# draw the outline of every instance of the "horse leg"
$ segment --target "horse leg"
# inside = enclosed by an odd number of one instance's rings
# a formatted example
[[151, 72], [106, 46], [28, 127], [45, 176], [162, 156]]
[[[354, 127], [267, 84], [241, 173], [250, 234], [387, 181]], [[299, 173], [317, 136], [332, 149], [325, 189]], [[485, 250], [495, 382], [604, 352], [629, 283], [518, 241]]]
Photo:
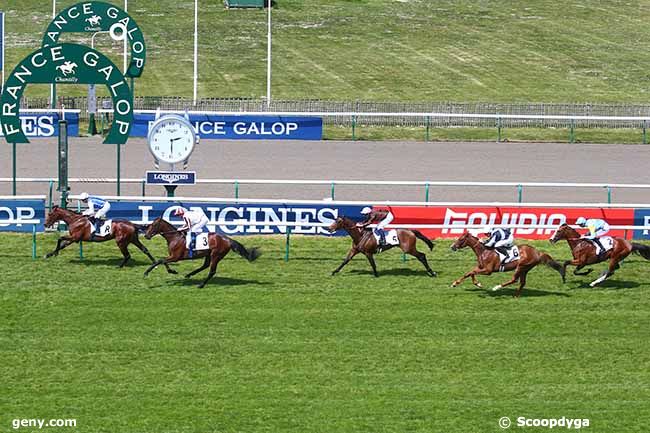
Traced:
[[512, 279], [502, 284], [493, 287], [491, 290], [494, 291], [500, 290], [502, 288], [512, 284], [519, 280], [522, 272], [522, 269], [517, 268], [519, 269], [516, 269]]
[[482, 274], [486, 273], [486, 270], [481, 268], [477, 266], [476, 268], [462, 276], [462, 277], [456, 280], [452, 283], [451, 287], [455, 287], [462, 283], [466, 278], [471, 277], [472, 281], [472, 282], [476, 287], [481, 288], [482, 288], [482, 286], [480, 282], [476, 279], [476, 274]]
[[204, 281], [197, 287], [202, 288], [203, 288], [210, 279], [215, 275], [217, 267], [218, 262], [225, 256], [225, 254], [221, 255], [218, 254], [217, 251], [213, 251], [210, 255], [210, 270], [208, 275]]
[[597, 279], [590, 283], [590, 287], [594, 287], [602, 282], [614, 273], [615, 271], [619, 266], [618, 263], [620, 261], [612, 257], [609, 264], [608, 269], [602, 272], [600, 276]]
[[379, 276], [377, 271], [376, 266], [372, 253], [365, 253], [366, 256], [372, 268], [374, 276], [377, 277]]
[[144, 273], [145, 278], [153, 269], [162, 264], [166, 264], [175, 260], [171, 256], [166, 258], [157, 260], [151, 265], [149, 267]]
[[[132, 243], [139, 249], [150, 259], [152, 263], [156, 261], [156, 260], [146, 247], [141, 243], [139, 239], [136, 234], [131, 240], [131, 244]], [[176, 274], [179, 273], [175, 270], [171, 269], [169, 265], [167, 263], [163, 263], [166, 268], [168, 273], [172, 274]]]
[[518, 289], [513, 296], [517, 298], [519, 298], [524, 287], [526, 283], [527, 272], [528, 273], [530, 269], [530, 268], [523, 270], [520, 276], [520, 284]]
[[120, 250], [124, 257], [119, 267], [120, 268], [124, 267], [130, 258], [131, 256], [128, 250], [128, 243], [126, 243], [121, 241], [117, 243]]
[[58, 255], [59, 252], [63, 249], [75, 242], [70, 236], [61, 236], [57, 241], [57, 247], [51, 252], [45, 255], [45, 258], [48, 258], [54, 255]]
[[424, 266], [427, 271], [428, 275], [432, 277], [436, 277], [437, 273], [432, 270], [429, 265], [425, 254], [420, 252], [416, 250], [415, 252], [411, 252], [410, 254], [416, 257]]
[[341, 264], [332, 272], [332, 276], [339, 272], [356, 254], [358, 254], [359, 251], [354, 248], [351, 248], [347, 256]]
[[198, 273], [202, 271], [207, 268], [210, 264], [210, 256], [205, 256], [204, 264], [197, 269], [185, 275], [185, 278], [189, 278]]

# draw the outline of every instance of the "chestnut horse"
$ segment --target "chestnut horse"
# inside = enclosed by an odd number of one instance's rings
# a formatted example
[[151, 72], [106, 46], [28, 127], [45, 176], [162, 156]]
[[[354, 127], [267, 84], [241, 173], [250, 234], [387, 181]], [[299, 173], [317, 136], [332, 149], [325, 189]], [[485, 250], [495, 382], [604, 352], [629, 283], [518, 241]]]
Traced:
[[474, 252], [477, 258], [478, 264], [474, 269], [452, 283], [452, 287], [455, 287], [467, 278], [471, 277], [473, 284], [481, 289], [481, 284], [476, 278], [476, 274], [489, 275], [494, 272], [505, 271], [515, 271], [512, 279], [506, 283], [500, 284], [491, 289], [495, 291], [514, 283], [519, 279], [519, 287], [513, 296], [519, 297], [526, 283], [527, 273], [541, 262], [559, 272], [564, 283], [564, 268], [549, 255], [541, 252], [528, 245], [523, 245], [519, 246], [519, 259], [513, 261], [504, 265], [501, 270], [501, 259], [498, 253], [494, 249], [489, 249], [482, 244], [477, 237], [473, 236], [470, 232], [465, 232], [462, 236], [457, 239], [451, 247], [452, 251], [456, 251], [465, 247], [470, 247]]
[[[124, 258], [118, 267], [124, 267], [131, 257], [128, 248], [128, 244], [133, 244], [139, 249], [154, 263], [155, 259], [144, 245], [139, 240], [138, 233], [145, 228], [125, 220], [113, 220], [111, 225], [112, 233], [106, 236], [98, 236], [91, 232], [92, 228], [91, 224], [87, 216], [54, 205], [46, 218], [45, 227], [50, 227], [55, 223], [59, 221], [64, 221], [68, 227], [69, 235], [60, 237], [57, 242], [57, 246], [55, 250], [47, 254], [44, 258], [48, 258], [54, 255], [58, 255], [60, 251], [70, 245], [81, 241], [90, 242], [103, 242], [114, 239]], [[174, 273], [176, 272], [167, 267], [168, 272]]]
[[582, 238], [578, 232], [567, 224], [560, 225], [550, 240], [551, 243], [555, 243], [561, 240], [566, 240], [572, 252], [573, 260], [569, 260], [565, 261], [563, 266], [565, 270], [568, 265], [576, 266], [574, 271], [574, 275], [588, 275], [593, 269], [589, 269], [584, 272], [578, 272], [579, 270], [588, 265], [594, 264], [609, 260], [609, 264], [608, 269], [603, 271], [597, 279], [589, 284], [593, 287], [600, 283], [613, 274], [620, 266], [620, 262], [632, 252], [637, 253], [647, 260], [650, 260], [650, 247], [642, 244], [630, 242], [622, 238], [613, 238], [614, 242], [612, 249], [603, 254], [597, 255], [595, 245], [590, 241]]
[[166, 266], [170, 263], [189, 259], [204, 258], [204, 262], [202, 266], [186, 275], [185, 278], [189, 278], [209, 267], [210, 267], [209, 273], [207, 277], [198, 287], [203, 288], [216, 272], [217, 264], [227, 255], [230, 250], [233, 250], [241, 256], [251, 262], [257, 259], [261, 254], [258, 248], [254, 248], [247, 250], [243, 245], [231, 238], [214, 233], [210, 233], [208, 239], [208, 244], [209, 248], [205, 250], [195, 251], [192, 257], [189, 257], [189, 252], [186, 246], [186, 239], [185, 232], [178, 231], [172, 224], [160, 217], [158, 217], [148, 226], [145, 233], [145, 238], [150, 239], [159, 233], [167, 241], [168, 249], [168, 257], [159, 260], [155, 262], [145, 271], [144, 275], [147, 276], [153, 269], [162, 263]]
[[[353, 244], [342, 264], [332, 272], [332, 276], [339, 272], [353, 257], [359, 253], [365, 254], [372, 268], [374, 276], [378, 277], [376, 266], [373, 256], [378, 252], [379, 246], [371, 230], [358, 227], [355, 221], [349, 218], [340, 215], [327, 229], [332, 233], [343, 228], [353, 239]], [[397, 236], [399, 240], [399, 246], [405, 254], [409, 254], [417, 258], [424, 266], [429, 276], [436, 277], [437, 273], [430, 268], [424, 253], [417, 251], [416, 246], [416, 240], [419, 239], [426, 243], [430, 250], [434, 247], [433, 242], [417, 230], [401, 229], [397, 229]], [[393, 247], [393, 245], [383, 246], [381, 252]]]

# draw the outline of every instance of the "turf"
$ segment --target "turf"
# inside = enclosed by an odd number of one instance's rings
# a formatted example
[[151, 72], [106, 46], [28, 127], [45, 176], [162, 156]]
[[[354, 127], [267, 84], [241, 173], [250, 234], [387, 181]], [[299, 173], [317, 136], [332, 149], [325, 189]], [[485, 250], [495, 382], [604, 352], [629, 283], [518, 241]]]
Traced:
[[[0, 431], [9, 431], [13, 418], [77, 418], [77, 432], [102, 432], [497, 432], [499, 417], [560, 418], [589, 418], [591, 432], [641, 432], [650, 424], [650, 348], [648, 338], [650, 302], [647, 279], [649, 264], [638, 256], [630, 257], [612, 279], [596, 290], [587, 287], [588, 278], [571, 276], [563, 286], [557, 273], [545, 267], [531, 271], [523, 298], [513, 300], [511, 290], [492, 293], [466, 285], [450, 289], [450, 282], [475, 264], [471, 251], [451, 252], [447, 241], [439, 241], [428, 257], [440, 277], [431, 280], [415, 260], [402, 261], [399, 252], [391, 251], [377, 257], [380, 278], [373, 278], [365, 259], [357, 258], [335, 278], [329, 275], [345, 254], [350, 243], [345, 239], [292, 238], [290, 261], [284, 263], [284, 238], [241, 238], [242, 243], [262, 246], [265, 255], [252, 264], [232, 254], [221, 263], [217, 277], [202, 290], [195, 287], [199, 279], [189, 281], [157, 269], [145, 280], [146, 257], [134, 252], [135, 263], [120, 270], [115, 245], [84, 245], [84, 260], [79, 260], [76, 248], [48, 260], [31, 260], [29, 235], [0, 235], [3, 246], [0, 321], [0, 376], [2, 380]], [[535, 243], [558, 259], [569, 258], [566, 244], [554, 245]], [[38, 256], [53, 248], [57, 235], [38, 235]], [[487, 288], [504, 281], [507, 277], [501, 274], [482, 278]], [[162, 241], [149, 242], [155, 256], [164, 255]], [[193, 269], [198, 263], [178, 264], [181, 273]]]
[[[624, 1], [495, 0], [475, 1], [465, 0], [278, 0], [273, 12], [273, 99], [381, 100], [527, 102], [647, 102], [650, 59], [643, 54], [650, 50], [650, 10], [648, 1]], [[221, 0], [200, 0], [199, 97], [260, 97], [266, 95], [266, 12], [262, 10], [225, 10]], [[191, 1], [141, 0], [129, 2], [129, 12], [143, 29], [149, 51], [144, 76], [136, 82], [136, 95], [192, 96], [193, 5]], [[51, 19], [51, 2], [42, 0], [3, 0], [2, 7], [7, 13], [8, 46], [6, 55], [9, 68], [40, 46], [41, 37]], [[121, 46], [99, 35], [96, 46], [121, 65]], [[59, 86], [59, 95], [84, 94], [85, 86]], [[49, 95], [48, 86], [29, 86], [29, 95]], [[61, 39], [89, 44], [89, 36], [67, 35]], [[58, 0], [58, 11], [78, 0]], [[110, 1], [123, 6], [122, 0]]]

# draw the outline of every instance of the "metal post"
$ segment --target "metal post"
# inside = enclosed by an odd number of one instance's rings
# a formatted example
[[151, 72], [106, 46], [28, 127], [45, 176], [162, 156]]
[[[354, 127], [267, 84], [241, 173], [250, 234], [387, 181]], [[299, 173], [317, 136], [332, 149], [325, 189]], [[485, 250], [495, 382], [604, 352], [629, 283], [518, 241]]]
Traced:
[[647, 121], [645, 120], [643, 120], [643, 130], [642, 128], [643, 134], [642, 133], [643, 137], [642, 143], [644, 144], [647, 144]]
[[520, 183], [517, 187], [518, 193], [518, 203], [522, 203], [523, 193], [523, 187]]
[[610, 186], [606, 186], [607, 192], [607, 203], [610, 204], [612, 203], [612, 193], [611, 188]]
[[58, 191], [60, 191], [61, 208], [67, 208], [67, 198], [69, 189], [68, 182], [68, 134], [67, 121], [63, 120], [59, 120], [58, 154], [58, 169], [59, 174], [58, 187]]
[[355, 141], [356, 139], [355, 128], [356, 130], [356, 115], [352, 116], [352, 140]]
[[142, 180], [141, 185], [141, 196], [144, 197], [146, 196], [146, 180]]
[[331, 200], [334, 200], [335, 198], [335, 183], [333, 182], [331, 182], [331, 187], [330, 196]]
[[425, 184], [425, 202], [428, 202], [429, 200], [429, 198], [430, 186], [428, 182], [426, 183]]
[[570, 143], [574, 143], [575, 141], [575, 120], [571, 120], [570, 127], [569, 141]]
[[287, 262], [288, 262], [289, 258], [290, 246], [290, 241], [291, 227], [287, 227], [286, 236], [285, 250], [285, 254], [284, 261]]
[[12, 192], [14, 196], [17, 194], [17, 161], [16, 152], [17, 154], [16, 142], [12, 143], [12, 151], [13, 171]]
[[[80, 260], [83, 260], [83, 241], [79, 241], [79, 256]], [[80, 213], [81, 211], [81, 205], [79, 199], [77, 202], [77, 212]], [[95, 224], [99, 223], [96, 220]]]
[[36, 247], [36, 226], [34, 223], [32, 226], [32, 259], [36, 259], [36, 252], [37, 254]]
[[48, 210], [51, 211], [53, 206], [53, 188], [54, 182], [55, 181], [51, 180], [49, 182], [49, 192], [48, 197], [49, 195], [48, 206]]
[[502, 124], [501, 119], [499, 116], [497, 119], [497, 143], [501, 142], [501, 136]]
[[430, 141], [430, 118], [428, 115], [426, 118], [426, 130], [425, 141], [428, 142]]
[[119, 196], [121, 195], [121, 175], [120, 177], [121, 171], [121, 145], [117, 144], [116, 156], [117, 160], [117, 164], [116, 165], [117, 167], [116, 172], [117, 170], [116, 177], [116, 195]]
[[237, 181], [235, 181], [234, 186], [235, 186], [235, 190], [234, 195], [235, 193], [235, 199], [238, 200], [239, 198], [239, 182]]

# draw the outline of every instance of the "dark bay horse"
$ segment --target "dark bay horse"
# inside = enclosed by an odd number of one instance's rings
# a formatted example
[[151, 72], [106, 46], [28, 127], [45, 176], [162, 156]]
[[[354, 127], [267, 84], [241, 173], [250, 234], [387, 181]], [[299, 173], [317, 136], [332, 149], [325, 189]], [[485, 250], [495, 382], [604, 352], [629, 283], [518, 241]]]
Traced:
[[[344, 216], [340, 216], [327, 228], [332, 233], [341, 229], [345, 230], [353, 239], [353, 244], [342, 264], [332, 272], [332, 276], [339, 272], [353, 257], [359, 253], [365, 254], [372, 268], [374, 276], [378, 277], [376, 266], [373, 256], [378, 252], [379, 246], [373, 234], [371, 229], [364, 229], [357, 226], [355, 221]], [[417, 230], [401, 229], [397, 229], [397, 234], [399, 241], [399, 246], [405, 254], [409, 254], [417, 258], [424, 266], [429, 276], [434, 277], [437, 275], [429, 266], [425, 254], [416, 250], [416, 240], [419, 239], [426, 243], [430, 250], [434, 247], [433, 242]], [[393, 246], [388, 245], [382, 248], [382, 252], [393, 247]]]
[[[150, 253], [146, 247], [139, 241], [138, 233], [145, 228], [125, 220], [113, 220], [111, 226], [112, 234], [105, 236], [98, 236], [91, 233], [92, 227], [88, 217], [73, 211], [62, 208], [58, 206], [53, 206], [46, 219], [45, 223], [45, 227], [50, 227], [55, 223], [59, 221], [64, 221], [68, 227], [69, 235], [60, 237], [58, 240], [56, 249], [45, 256], [46, 259], [54, 255], [58, 255], [60, 251], [70, 245], [81, 241], [88, 242], [104, 242], [115, 239], [117, 245], [123, 255], [123, 259], [119, 266], [122, 267], [127, 263], [131, 256], [128, 250], [128, 245], [133, 244], [139, 249], [154, 263], [155, 259]], [[168, 272], [172, 273], [176, 272], [167, 267]]]
[[[541, 262], [559, 272], [564, 282], [564, 268], [549, 255], [541, 252], [528, 245], [522, 245], [518, 247], [520, 258], [504, 265], [503, 271], [516, 271], [510, 281], [493, 287], [492, 292], [514, 283], [519, 279], [519, 287], [515, 293], [514, 297], [519, 297], [526, 283], [527, 273]], [[471, 248], [474, 252], [478, 262], [475, 268], [451, 284], [454, 288], [467, 278], [471, 277], [473, 284], [481, 289], [481, 284], [476, 278], [476, 274], [489, 275], [494, 272], [500, 272], [501, 260], [499, 255], [495, 250], [486, 248], [478, 239], [469, 232], [465, 232], [461, 237], [457, 239], [451, 247], [453, 251], [467, 247]]]
[[217, 265], [227, 254], [231, 249], [250, 262], [256, 260], [261, 254], [258, 248], [254, 248], [247, 250], [243, 245], [231, 238], [214, 233], [210, 233], [208, 239], [209, 249], [194, 252], [193, 257], [189, 258], [189, 252], [186, 246], [185, 232], [179, 232], [172, 224], [160, 217], [154, 220], [147, 228], [145, 234], [145, 238], [150, 239], [159, 233], [167, 241], [168, 249], [168, 257], [159, 260], [155, 262], [144, 272], [145, 277], [156, 267], [161, 264], [167, 265], [169, 263], [190, 259], [204, 258], [204, 262], [202, 266], [186, 275], [185, 278], [189, 278], [209, 267], [210, 267], [209, 273], [207, 277], [198, 287], [203, 288], [216, 272]]
[[604, 254], [597, 255], [595, 246], [592, 242], [585, 239], [581, 239], [581, 235], [567, 223], [560, 225], [550, 240], [551, 243], [555, 243], [561, 240], [566, 240], [572, 252], [573, 260], [568, 260], [564, 262], [563, 266], [565, 270], [568, 265], [576, 266], [574, 271], [574, 275], [588, 275], [593, 269], [589, 269], [584, 272], [578, 272], [579, 270], [588, 265], [599, 263], [609, 260], [609, 264], [608, 269], [603, 271], [597, 279], [589, 284], [593, 287], [600, 283], [613, 274], [620, 266], [620, 262], [630, 254], [634, 252], [639, 254], [647, 260], [650, 260], [650, 247], [642, 244], [630, 242], [622, 238], [613, 238], [614, 241], [613, 248]]

